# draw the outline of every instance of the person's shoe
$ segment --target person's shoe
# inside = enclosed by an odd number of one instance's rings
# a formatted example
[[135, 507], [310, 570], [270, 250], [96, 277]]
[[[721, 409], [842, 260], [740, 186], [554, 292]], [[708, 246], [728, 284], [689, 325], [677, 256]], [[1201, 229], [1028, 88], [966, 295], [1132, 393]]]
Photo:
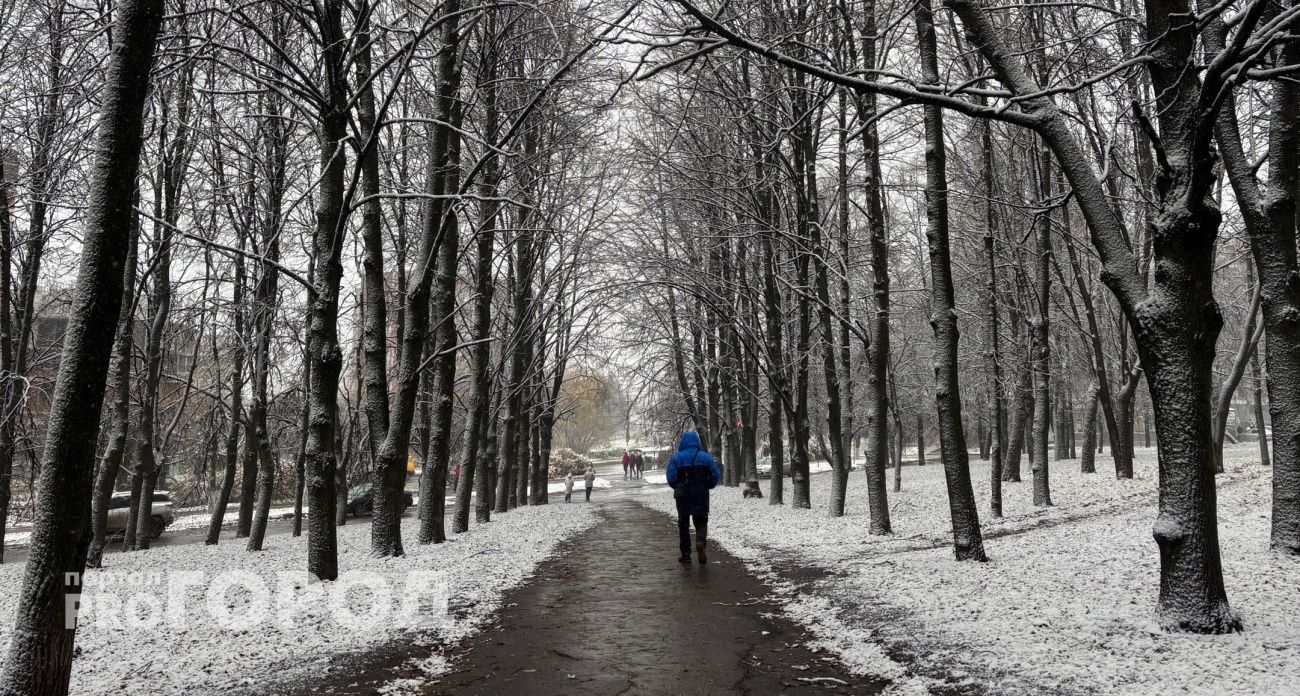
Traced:
[[683, 555], [677, 560], [682, 564], [691, 564], [691, 557], [688, 555]]
[[707, 557], [705, 551], [705, 542], [697, 542], [695, 546], [696, 552], [698, 556], [700, 564], [707, 564]]

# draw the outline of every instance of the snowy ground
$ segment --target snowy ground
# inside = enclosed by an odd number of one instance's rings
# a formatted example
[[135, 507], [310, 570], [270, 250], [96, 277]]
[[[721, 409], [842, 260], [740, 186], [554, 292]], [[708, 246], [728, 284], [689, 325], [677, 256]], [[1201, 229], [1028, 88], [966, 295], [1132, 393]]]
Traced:
[[[348, 525], [339, 529], [340, 581], [305, 585], [306, 537], [268, 537], [266, 551], [249, 554], [242, 543], [223, 543], [217, 547], [179, 546], [108, 557], [109, 568], [86, 573], [72, 680], [73, 694], [141, 693], [154, 694], [213, 692], [227, 690], [265, 693], [276, 684], [330, 673], [332, 657], [394, 643], [453, 644], [471, 633], [494, 613], [504, 591], [526, 580], [561, 541], [592, 524], [594, 507], [549, 505], [514, 509], [441, 545], [417, 545], [413, 519], [403, 524], [406, 557], [382, 559], [368, 557], [370, 525]], [[0, 567], [0, 644], [8, 640], [24, 563]], [[421, 666], [432, 674], [443, 667], [436, 653]]]
[[[895, 693], [922, 693], [938, 683], [977, 685], [992, 694], [1088, 693], [1139, 694], [1299, 694], [1295, 682], [1300, 655], [1300, 562], [1268, 551], [1271, 473], [1258, 466], [1255, 443], [1227, 448], [1228, 474], [1219, 476], [1220, 534], [1228, 598], [1247, 626], [1243, 634], [1213, 637], [1164, 634], [1157, 628], [1154, 609], [1158, 585], [1158, 553], [1150, 532], [1155, 515], [1155, 450], [1139, 449], [1135, 480], [1120, 483], [1108, 472], [1109, 456], [1098, 457], [1099, 474], [1079, 474], [1077, 461], [1052, 462], [1053, 508], [1034, 509], [1029, 482], [1004, 485], [1004, 519], [988, 517], [987, 462], [972, 465], [990, 563], [954, 562], [941, 466], [905, 467], [902, 493], [889, 493], [894, 536], [882, 538], [866, 535], [865, 477], [858, 471], [851, 478], [848, 516], [836, 520], [824, 516], [830, 477], [813, 477], [813, 510], [778, 508], [719, 489], [713, 497], [709, 535], [774, 581], [791, 615], [809, 627], [820, 643], [859, 672], [892, 678]], [[674, 503], [667, 491], [643, 499], [652, 506], [668, 512]]]
[[[168, 532], [184, 531], [209, 527], [210, 519], [210, 514], [200, 511], [204, 508], [188, 508], [179, 512], [174, 522], [166, 528]], [[20, 527], [21, 531], [10, 532], [6, 534], [5, 547], [10, 548], [26, 548], [30, 542], [30, 524]], [[292, 518], [293, 513], [293, 507], [278, 507], [269, 509], [268, 519], [272, 520]], [[223, 519], [223, 527], [234, 526], [238, 520], [238, 509], [227, 513]], [[304, 506], [304, 513], [308, 510]]]
[[[202, 528], [206, 528], [210, 525], [211, 515], [205, 512], [181, 515], [176, 518], [175, 522], [167, 527], [167, 531], [179, 531]], [[287, 507], [269, 508], [268, 513], [268, 520], [292, 518], [294, 510], [291, 506]], [[233, 512], [227, 512], [223, 518], [223, 527], [235, 525], [238, 521], [238, 509]], [[304, 516], [309, 509], [304, 505]]]
[[[184, 531], [208, 527], [211, 517], [202, 507], [193, 507], [179, 510], [175, 521], [166, 528], [170, 532]], [[8, 548], [26, 548], [30, 542], [30, 524], [25, 524], [6, 534], [4, 545]], [[272, 520], [292, 518], [294, 509], [290, 507], [274, 507], [269, 510], [268, 519]], [[223, 527], [234, 526], [238, 520], [238, 506], [233, 506], [223, 519]], [[613, 485], [610, 480], [598, 476], [593, 483], [594, 489], [610, 489]], [[564, 482], [548, 483], [548, 493], [564, 493]], [[585, 485], [579, 476], [575, 481], [575, 490], [582, 490]], [[415, 495], [412, 504], [418, 503], [419, 497]], [[448, 495], [447, 501], [454, 503], [454, 499]], [[304, 516], [309, 509], [304, 505]]]

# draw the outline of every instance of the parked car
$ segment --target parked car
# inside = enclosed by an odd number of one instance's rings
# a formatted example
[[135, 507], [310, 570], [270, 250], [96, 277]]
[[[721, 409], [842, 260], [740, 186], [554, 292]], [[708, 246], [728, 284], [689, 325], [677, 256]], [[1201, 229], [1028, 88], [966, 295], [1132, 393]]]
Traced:
[[[167, 491], [155, 491], [152, 498], [151, 513], [150, 538], [155, 540], [176, 520], [172, 502]], [[106, 531], [110, 535], [119, 535], [124, 534], [130, 517], [130, 491], [120, 491], [113, 494], [109, 502]]]
[[771, 457], [767, 456], [759, 459], [756, 464], [757, 471], [759, 478], [771, 478], [772, 474], [772, 466]]
[[[347, 513], [352, 516], [372, 515], [374, 506], [373, 491], [373, 483], [363, 483], [352, 487], [348, 492]], [[404, 511], [414, 504], [414, 499], [412, 493], [404, 490], [402, 502]]]

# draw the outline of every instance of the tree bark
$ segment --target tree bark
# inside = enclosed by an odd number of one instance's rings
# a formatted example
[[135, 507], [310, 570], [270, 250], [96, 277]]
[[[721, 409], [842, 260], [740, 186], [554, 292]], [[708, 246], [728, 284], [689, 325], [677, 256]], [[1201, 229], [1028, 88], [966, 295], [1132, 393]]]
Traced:
[[[492, 306], [496, 283], [493, 267], [494, 250], [500, 210], [495, 198], [501, 178], [498, 159], [490, 156], [485, 162], [480, 188], [485, 199], [480, 209], [481, 219], [478, 226], [476, 252], [474, 318], [470, 336], [476, 342], [470, 349], [470, 390], [460, 468], [456, 483], [453, 533], [468, 532], [472, 496], [477, 478], [481, 476], [478, 465], [485, 443], [481, 442], [485, 421], [491, 417], [491, 386], [490, 381], [491, 359]], [[496, 86], [497, 62], [496, 50], [494, 45], [486, 59], [484, 83], [484, 137], [495, 141], [499, 127], [498, 91]]]
[[1002, 518], [1003, 443], [1004, 439], [1005, 404], [1002, 388], [1002, 374], [1000, 354], [1000, 331], [997, 299], [998, 285], [997, 262], [995, 246], [994, 167], [994, 155], [991, 133], [991, 123], [985, 119], [980, 125], [981, 149], [981, 177], [985, 198], [985, 226], [983, 238], [987, 277], [988, 343], [987, 358], [990, 370], [989, 394], [992, 417], [988, 450], [990, 462], [990, 512], [993, 518]]
[[[1051, 506], [1048, 454], [1049, 426], [1053, 405], [1050, 392], [1050, 296], [1051, 218], [1048, 209], [1038, 213], [1033, 220], [1036, 243], [1036, 264], [1035, 311], [1030, 323], [1031, 348], [1035, 406], [1032, 430], [1033, 434], [1032, 443], [1034, 454], [1031, 463], [1033, 475], [1033, 505], [1038, 506]], [[1036, 148], [1032, 155], [1037, 159], [1038, 189], [1045, 208], [1052, 195], [1050, 168], [1052, 158], [1044, 151]]]
[[294, 502], [292, 536], [296, 537], [301, 536], [302, 528], [305, 486], [306, 444], [308, 435], [309, 423], [309, 410], [306, 395], [310, 387], [310, 366], [306, 360], [309, 350], [304, 346], [301, 393], [303, 398], [298, 425], [298, 441], [295, 459], [295, 469]]
[[[847, 490], [850, 462], [846, 455], [843, 404], [840, 385], [848, 386], [847, 381], [841, 379], [836, 353], [837, 341], [833, 327], [831, 298], [829, 286], [829, 248], [823, 241], [821, 223], [817, 219], [811, 226], [811, 244], [815, 252], [815, 287], [819, 308], [819, 332], [821, 336], [821, 347], [823, 376], [827, 398], [827, 425], [830, 442], [830, 462], [832, 470], [832, 484], [828, 510], [830, 517], [843, 517]], [[847, 146], [841, 137], [840, 150], [840, 197], [843, 209], [841, 217], [842, 234], [847, 235]], [[808, 154], [809, 167], [815, 167], [816, 155], [815, 151]]]
[[113, 399], [110, 414], [110, 428], [105, 449], [97, 472], [91, 505], [92, 509], [91, 529], [92, 538], [87, 560], [87, 567], [96, 568], [102, 567], [102, 556], [106, 545], [108, 509], [126, 451], [129, 427], [131, 371], [132, 353], [134, 342], [134, 314], [136, 271], [138, 252], [139, 224], [137, 215], [131, 229], [124, 269], [122, 300], [109, 371], [108, 385], [112, 388]]
[[1215, 473], [1224, 473], [1223, 450], [1228, 414], [1231, 409], [1231, 402], [1264, 329], [1263, 323], [1257, 322], [1261, 293], [1256, 289], [1253, 293], [1252, 301], [1247, 311], [1247, 320], [1243, 328], [1243, 334], [1229, 371], [1220, 386], [1214, 401], [1212, 413], [1211, 434], [1213, 445], [1213, 465]]
[[[927, 237], [931, 273], [932, 307], [930, 321], [935, 336], [934, 367], [939, 434], [948, 495], [956, 559], [961, 560], [987, 561], [969, 469], [967, 449], [961, 411], [958, 349], [959, 339], [949, 247], [948, 208], [948, 191], [942, 109], [936, 106], [925, 106], [924, 111], [926, 178]], [[939, 83], [936, 37], [930, 0], [919, 0], [915, 10], [915, 20], [919, 39], [921, 68], [925, 79], [932, 84]]]
[[1252, 397], [1254, 404], [1254, 413], [1260, 453], [1260, 462], [1262, 466], [1267, 467], [1271, 466], [1269, 447], [1269, 438], [1266, 430], [1264, 418], [1265, 414], [1262, 397], [1264, 388], [1259, 362], [1259, 352], [1258, 350], [1251, 356], [1252, 382]]
[[[1297, 260], [1297, 189], [1300, 185], [1300, 134], [1295, 126], [1300, 120], [1300, 88], [1288, 78], [1273, 81], [1268, 138], [1268, 181], [1262, 184], [1255, 179], [1256, 164], [1245, 154], [1236, 120], [1236, 105], [1230, 93], [1221, 109], [1215, 132], [1225, 166], [1244, 219], [1259, 280], [1268, 377], [1266, 381], [1273, 434], [1273, 497], [1270, 542], [1273, 548], [1289, 554], [1300, 554], [1300, 264]], [[1208, 48], [1221, 50], [1226, 32], [1222, 20], [1215, 20], [1205, 32]], [[1277, 58], [1279, 66], [1300, 64], [1300, 46], [1291, 41], [1284, 43]], [[1269, 454], [1260, 417], [1261, 461], [1267, 464]], [[1296, 9], [1293, 2], [1284, 4], [1288, 11]]]
[[[268, 384], [271, 367], [271, 349], [278, 294], [281, 220], [285, 183], [287, 135], [279, 117], [280, 107], [278, 96], [272, 93], [267, 107], [273, 115], [264, 125], [267, 148], [266, 195], [266, 216], [262, 221], [261, 251], [265, 258], [253, 296], [253, 327], [254, 349], [252, 376], [252, 397], [248, 414], [254, 439], [247, 446], [255, 449], [257, 464], [255, 507], [247, 545], [248, 551], [261, 551], [274, 490], [277, 457], [273, 451], [268, 419]], [[283, 37], [284, 33], [277, 22], [276, 34]]]
[[[454, 301], [454, 279], [459, 247], [458, 217], [445, 198], [428, 206], [415, 261], [415, 272], [409, 285], [404, 314], [407, 318], [398, 361], [398, 383], [387, 412], [391, 417], [383, 440], [376, 446], [375, 471], [375, 507], [371, 530], [371, 554], [377, 556], [400, 556], [405, 553], [401, 542], [400, 521], [403, 509], [403, 491], [424, 348], [430, 324], [430, 301], [435, 275], [439, 276], [439, 299], [445, 303], [449, 296]], [[439, 59], [438, 112], [445, 123], [434, 126], [429, 179], [433, 190], [448, 196], [460, 189], [459, 107], [455, 100], [460, 85], [455, 52], [448, 50]], [[454, 19], [444, 31], [444, 39], [456, 40], [459, 27]], [[438, 322], [455, 322], [445, 304], [439, 307]], [[456, 14], [459, 6], [453, 2], [447, 9]], [[452, 279], [441, 277], [451, 273]]]
[[[792, 507], [799, 509], [811, 508], [810, 492], [809, 443], [810, 436], [808, 396], [809, 386], [809, 359], [811, 344], [811, 303], [808, 298], [810, 255], [805, 248], [796, 251], [796, 285], [799, 289], [797, 329], [795, 352], [795, 402], [792, 416], [793, 446], [794, 451], [791, 463], [792, 495]], [[811, 127], [805, 124], [792, 131], [794, 174], [798, 183], [796, 233], [798, 239], [809, 239], [811, 225], [818, 224], [816, 181], [813, 163], [805, 161], [808, 155], [813, 149], [810, 133], [803, 133]], [[801, 92], [796, 92], [796, 113], [805, 113], [806, 109]]]
[[343, 5], [342, 0], [323, 0], [316, 11], [323, 63], [319, 122], [320, 179], [317, 194], [316, 218], [312, 238], [312, 264], [310, 280], [313, 292], [309, 302], [308, 320], [310, 360], [309, 419], [310, 426], [306, 454], [308, 515], [308, 572], [321, 580], [337, 580], [336, 482], [338, 461], [334, 445], [337, 416], [337, 396], [343, 356], [338, 341], [339, 290], [342, 273], [341, 255], [346, 228], [344, 189], [348, 108], [347, 63], [341, 16]]
[[227, 414], [227, 431], [225, 439], [225, 466], [219, 491], [210, 518], [205, 544], [212, 545], [219, 543], [220, 533], [238, 470], [240, 433], [243, 426], [242, 402], [245, 356], [244, 328], [245, 316], [243, 301], [245, 278], [244, 258], [237, 254], [233, 260], [234, 274], [231, 305], [233, 332], [237, 338], [234, 342], [231, 360], [230, 379], [230, 398]]
[[75, 634], [75, 617], [68, 614], [69, 596], [78, 594], [88, 548], [90, 499], [97, 438], [109, 363], [119, 317], [125, 263], [134, 215], [132, 209], [142, 143], [142, 116], [163, 8], [161, 0], [118, 0], [114, 36], [116, 41], [102, 92], [101, 116], [82, 241], [82, 255], [49, 417], [47, 442], [41, 461], [39, 487], [29, 553], [17, 604], [14, 628], [0, 682], [0, 694], [7, 696], [61, 696], [68, 692]]
[[1100, 400], [1100, 390], [1095, 381], [1089, 388], [1089, 396], [1086, 402], [1083, 430], [1083, 450], [1080, 459], [1080, 472], [1085, 473], [1095, 473], [1095, 460], [1097, 436], [1096, 428], [1097, 424], [1097, 407]]

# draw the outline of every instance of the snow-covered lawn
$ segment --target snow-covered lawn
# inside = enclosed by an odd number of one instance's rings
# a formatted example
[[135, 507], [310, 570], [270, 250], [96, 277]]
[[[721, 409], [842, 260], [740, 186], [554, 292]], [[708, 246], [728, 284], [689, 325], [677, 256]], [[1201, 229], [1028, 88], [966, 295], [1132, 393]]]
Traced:
[[[973, 462], [972, 469], [990, 563], [958, 563], [953, 560], [945, 490], [940, 463], [903, 469], [903, 492], [889, 494], [894, 536], [884, 538], [867, 536], [864, 475], [854, 471], [849, 490], [849, 515], [836, 520], [825, 516], [829, 477], [813, 477], [813, 510], [778, 509], [719, 488], [713, 496], [709, 535], [774, 582], [791, 615], [810, 628], [820, 647], [835, 653], [856, 671], [895, 679], [895, 692], [920, 692], [938, 680], [976, 683], [996, 694], [1086, 693], [1143, 694], [1300, 694], [1300, 560], [1280, 556], [1268, 550], [1271, 474], [1257, 463], [1257, 445], [1230, 446], [1224, 456], [1230, 473], [1218, 477], [1220, 536], [1228, 598], [1247, 626], [1244, 634], [1212, 637], [1163, 634], [1157, 627], [1154, 608], [1158, 585], [1158, 553], [1150, 532], [1155, 516], [1155, 450], [1139, 449], [1134, 481], [1115, 481], [1108, 454], [1097, 458], [1098, 474], [1079, 474], [1077, 461], [1052, 462], [1053, 508], [1034, 509], [1027, 467], [1024, 483], [1003, 485], [1005, 518], [993, 521], [988, 515], [988, 462]], [[666, 491], [641, 500], [669, 512], [674, 503]]]
[[[208, 528], [211, 518], [210, 514], [203, 512], [179, 515], [173, 523], [167, 527], [167, 531], [183, 531], [193, 529]], [[273, 507], [268, 510], [268, 519], [272, 520], [292, 518], [294, 511], [293, 507]], [[227, 512], [223, 518], [223, 527], [235, 525], [238, 521], [238, 509], [232, 512]], [[304, 517], [309, 509], [304, 505]]]
[[[166, 528], [168, 532], [184, 531], [209, 527], [210, 515], [205, 512], [200, 512], [203, 508], [187, 508], [180, 511], [174, 522]], [[5, 546], [9, 548], [25, 548], [30, 544], [30, 524], [20, 528], [25, 531], [8, 532], [5, 538]], [[292, 518], [293, 514], [293, 507], [269, 508], [268, 519], [272, 520]], [[232, 511], [226, 513], [223, 519], [223, 527], [234, 526], [238, 520], [238, 512], [237, 507]], [[304, 514], [308, 510], [304, 506]]]
[[[262, 553], [248, 553], [240, 541], [224, 541], [219, 546], [185, 545], [107, 556], [107, 569], [86, 573], [71, 691], [78, 694], [138, 693], [149, 694], [207, 693], [231, 689], [261, 692], [304, 676], [325, 677], [340, 654], [413, 641], [436, 646], [455, 643], [474, 631], [496, 610], [503, 592], [527, 579], [561, 541], [591, 525], [595, 507], [550, 505], [515, 509], [440, 545], [420, 545], [415, 541], [416, 520], [403, 520], [405, 557], [380, 559], [369, 557], [370, 525], [348, 525], [339, 529], [340, 581], [305, 585], [306, 537], [270, 536]], [[8, 643], [24, 564], [0, 566], [0, 643]], [[436, 648], [421, 667], [434, 673], [444, 665]]]

